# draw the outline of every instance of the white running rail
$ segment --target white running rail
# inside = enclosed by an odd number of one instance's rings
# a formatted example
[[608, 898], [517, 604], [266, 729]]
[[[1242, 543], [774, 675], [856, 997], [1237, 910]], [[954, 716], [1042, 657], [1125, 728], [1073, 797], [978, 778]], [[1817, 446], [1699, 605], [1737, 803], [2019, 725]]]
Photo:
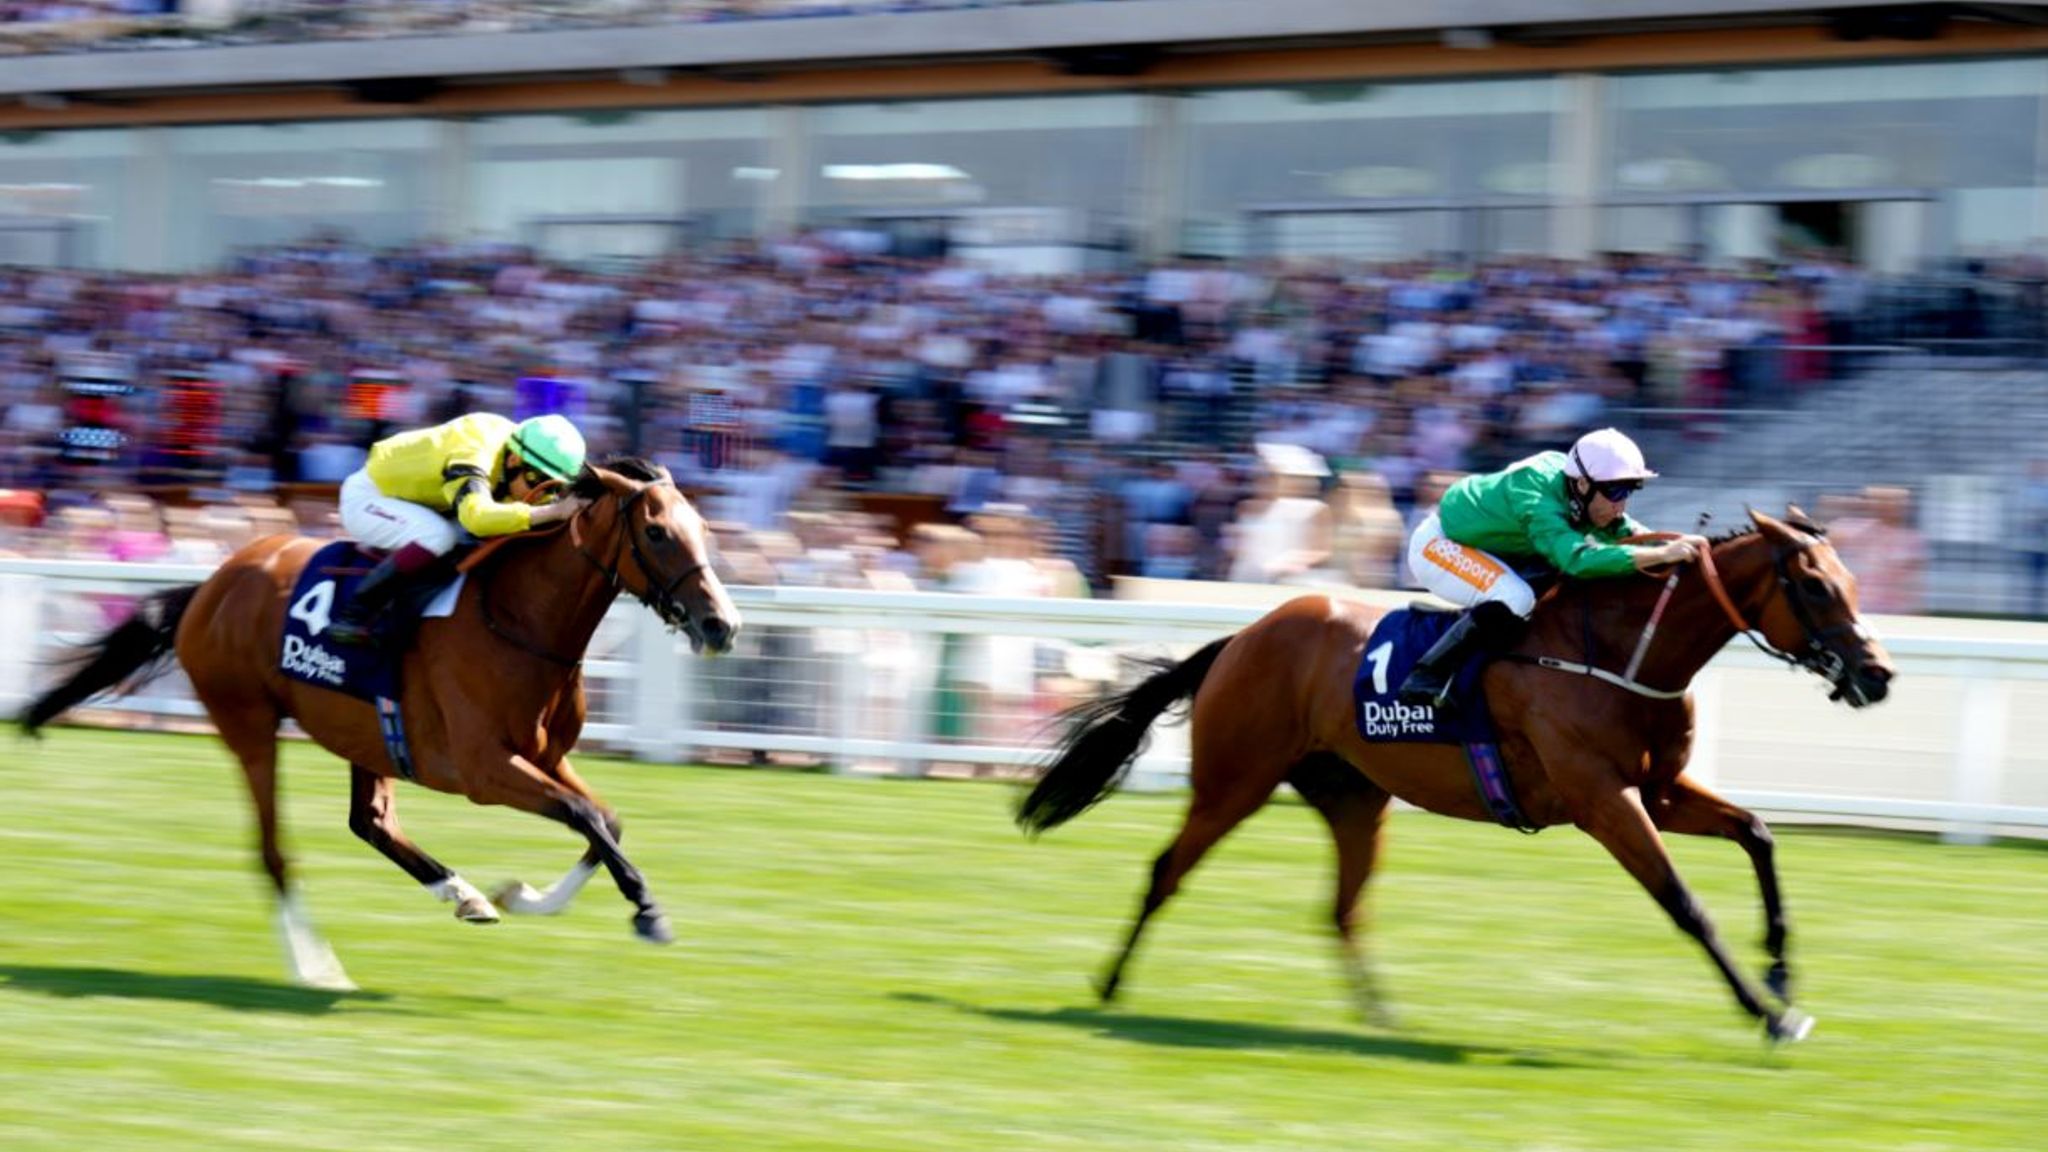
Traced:
[[[1257, 618], [1258, 605], [1016, 599], [793, 588], [734, 588], [747, 628], [736, 653], [700, 661], [636, 604], [624, 601], [600, 629], [585, 669], [593, 705], [585, 742], [661, 763], [729, 753], [821, 760], [841, 769], [920, 774], [936, 766], [1017, 766], [1043, 755], [1042, 723], [1058, 708], [1094, 692], [1118, 674], [1117, 654], [1178, 655]], [[1902, 671], [1890, 701], [1859, 713], [1826, 701], [1824, 684], [1731, 645], [1695, 683], [1700, 731], [1690, 772], [1736, 801], [1774, 816], [1938, 829], [1953, 840], [1976, 841], [1998, 833], [2048, 837], [2048, 625], [1896, 617], [1877, 622]], [[0, 704], [13, 709], [46, 681], [63, 646], [120, 620], [132, 598], [156, 587], [199, 581], [209, 570], [185, 566], [0, 559]], [[144, 726], [191, 725], [203, 715], [175, 673], [134, 696], [85, 712], [86, 720]], [[1163, 724], [1132, 778], [1132, 787], [1170, 787], [1185, 777], [1185, 727]], [[1405, 598], [1369, 592], [1375, 602]]]

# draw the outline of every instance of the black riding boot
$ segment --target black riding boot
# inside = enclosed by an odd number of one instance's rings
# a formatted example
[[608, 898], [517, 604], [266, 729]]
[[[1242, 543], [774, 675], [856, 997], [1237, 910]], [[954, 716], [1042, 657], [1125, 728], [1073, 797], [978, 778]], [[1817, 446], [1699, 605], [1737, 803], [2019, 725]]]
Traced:
[[375, 625], [384, 611], [424, 568], [414, 558], [405, 556], [402, 549], [383, 558], [358, 584], [351, 599], [336, 613], [328, 628], [328, 635], [335, 643], [350, 646], [364, 646], [375, 640]]
[[1398, 701], [1411, 706], [1429, 706], [1444, 714], [1452, 707], [1451, 689], [1453, 681], [1471, 655], [1481, 651], [1496, 655], [1510, 649], [1519, 639], [1527, 623], [1505, 604], [1490, 601], [1479, 604], [1462, 615], [1436, 642], [1414, 667], [1399, 689]]

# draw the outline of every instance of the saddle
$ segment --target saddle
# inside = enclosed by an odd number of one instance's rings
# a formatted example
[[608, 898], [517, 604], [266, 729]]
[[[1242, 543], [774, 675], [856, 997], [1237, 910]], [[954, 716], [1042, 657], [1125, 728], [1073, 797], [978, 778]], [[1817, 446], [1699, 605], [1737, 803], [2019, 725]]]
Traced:
[[1451, 715], [1441, 717], [1433, 707], [1404, 704], [1398, 700], [1398, 689], [1416, 663], [1457, 619], [1458, 612], [1432, 605], [1418, 605], [1412, 609], [1391, 611], [1378, 623], [1369, 638], [1354, 678], [1355, 719], [1360, 736], [1368, 743], [1424, 742], [1450, 744], [1463, 747], [1479, 794], [1498, 823], [1527, 832], [1534, 830], [1517, 802], [1498, 747], [1498, 738], [1481, 685], [1481, 674], [1491, 658], [1477, 653], [1454, 676], [1452, 692], [1457, 706]]

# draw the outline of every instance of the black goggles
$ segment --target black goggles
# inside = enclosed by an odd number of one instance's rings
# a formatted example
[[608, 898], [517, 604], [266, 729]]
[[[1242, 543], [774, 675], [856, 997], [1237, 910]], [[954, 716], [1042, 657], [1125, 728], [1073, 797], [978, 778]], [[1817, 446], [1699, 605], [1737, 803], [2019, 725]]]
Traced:
[[1606, 498], [1609, 502], [1618, 504], [1626, 502], [1633, 494], [1642, 488], [1642, 482], [1635, 480], [1626, 481], [1596, 482], [1593, 486], [1593, 491]]

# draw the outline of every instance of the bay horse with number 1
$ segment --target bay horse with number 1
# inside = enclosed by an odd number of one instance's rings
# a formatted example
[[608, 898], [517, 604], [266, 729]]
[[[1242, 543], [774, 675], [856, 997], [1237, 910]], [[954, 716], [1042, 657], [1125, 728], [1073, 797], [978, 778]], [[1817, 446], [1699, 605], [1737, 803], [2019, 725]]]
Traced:
[[[1778, 1041], [1803, 1039], [1813, 1020], [1792, 1005], [1787, 926], [1766, 823], [1683, 775], [1693, 740], [1694, 709], [1686, 685], [1738, 633], [1785, 662], [1811, 670], [1834, 685], [1832, 697], [1858, 708], [1884, 699], [1895, 672], [1883, 647], [1858, 618], [1855, 581], [1817, 527], [1793, 508], [1785, 521], [1752, 511], [1753, 528], [1713, 541], [1699, 561], [1661, 579], [1625, 578], [1563, 584], [1542, 600], [1520, 645], [1484, 670], [1481, 680], [1513, 791], [1532, 827], [1574, 824], [1601, 843], [1711, 959], [1742, 1006]], [[1358, 900], [1376, 862], [1384, 816], [1393, 797], [1449, 817], [1492, 820], [1457, 745], [1365, 743], [1357, 729], [1351, 684], [1382, 610], [1337, 598], [1304, 595], [1125, 691], [1075, 709], [1057, 753], [1019, 808], [1018, 823], [1034, 833], [1056, 826], [1105, 798], [1142, 746], [1148, 727], [1166, 710], [1191, 699], [1191, 801], [1181, 829], [1154, 864], [1140, 910], [1099, 991], [1110, 1000], [1145, 926], [1209, 849], [1289, 781], [1326, 821], [1339, 850], [1334, 919], [1354, 991], [1369, 1017], [1384, 1021], [1384, 1006], [1358, 937]], [[1751, 857], [1765, 909], [1768, 995], [1740, 971], [1666, 852], [1661, 831], [1734, 840]]]
[[[737, 636], [741, 619], [709, 563], [705, 523], [662, 467], [626, 456], [587, 469], [571, 490], [592, 503], [562, 527], [496, 540], [475, 556], [451, 617], [420, 622], [413, 647], [402, 656], [402, 712], [418, 783], [483, 804], [508, 806], [561, 822], [586, 840], [588, 851], [561, 881], [542, 892], [518, 883], [501, 890], [496, 903], [511, 912], [550, 913], [561, 911], [602, 865], [634, 908], [635, 934], [657, 944], [672, 940], [670, 924], [620, 847], [620, 820], [582, 781], [567, 759], [587, 716], [581, 661], [592, 636], [621, 590], [638, 598], [700, 651], [725, 652]], [[321, 541], [274, 535], [234, 552], [208, 580], [145, 597], [136, 615], [86, 646], [76, 672], [27, 706], [20, 723], [30, 733], [103, 690], [130, 690], [165, 670], [174, 653], [222, 739], [240, 760], [254, 804], [263, 863], [275, 889], [278, 922], [293, 979], [308, 986], [342, 990], [354, 987], [298, 903], [280, 841], [277, 798], [278, 730], [285, 717], [351, 765], [351, 829], [473, 924], [498, 920], [493, 901], [407, 839], [395, 816], [394, 768], [372, 703], [284, 676], [278, 667], [288, 598]]]

